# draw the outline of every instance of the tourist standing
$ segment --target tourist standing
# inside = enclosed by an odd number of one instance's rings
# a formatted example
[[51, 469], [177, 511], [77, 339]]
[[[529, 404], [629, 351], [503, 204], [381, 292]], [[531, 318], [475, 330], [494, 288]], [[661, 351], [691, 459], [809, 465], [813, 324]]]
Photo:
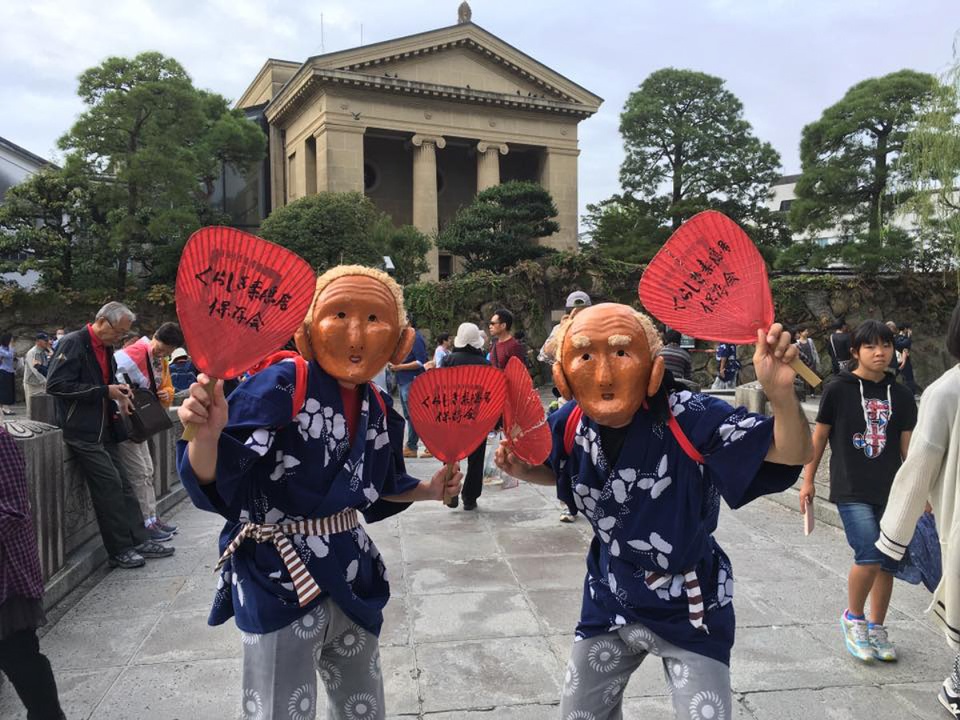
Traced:
[[15, 355], [12, 345], [12, 334], [4, 333], [0, 338], [0, 411], [4, 415], [13, 415], [14, 413], [11, 406], [15, 404]]
[[[462, 323], [459, 327], [453, 343], [453, 351], [444, 361], [444, 367], [455, 367], [469, 365], [489, 365], [483, 351], [483, 338], [477, 325], [473, 323]], [[471, 452], [467, 460], [467, 469], [461, 492], [464, 511], [476, 511], [478, 499], [482, 493], [483, 481], [483, 472], [486, 444], [485, 437], [478, 447]], [[456, 508], [456, 497], [452, 506]]]
[[0, 556], [3, 560], [0, 564], [0, 670], [7, 676], [27, 710], [29, 720], [62, 720], [64, 716], [60, 707], [56, 683], [49, 660], [40, 652], [37, 629], [47, 623], [42, 601], [44, 591], [32, 512], [30, 506], [23, 453], [9, 433], [0, 426]]
[[718, 363], [718, 374], [712, 386], [712, 389], [735, 389], [738, 382], [738, 375], [741, 368], [741, 364], [737, 357], [737, 348], [736, 344], [722, 343], [717, 346], [716, 353], [716, 359]]
[[912, 329], [909, 324], [905, 324], [900, 327], [899, 332], [895, 339], [895, 348], [899, 370], [904, 383], [917, 397], [921, 394], [922, 388], [916, 383], [912, 359], [913, 352], [912, 345]]
[[[172, 405], [174, 390], [166, 357], [183, 343], [183, 335], [177, 323], [166, 322], [159, 327], [152, 338], [143, 337], [114, 354], [117, 367], [117, 381], [147, 390], [156, 396], [165, 409]], [[168, 541], [177, 530], [176, 526], [165, 524], [158, 515], [157, 502], [154, 484], [154, 467], [148, 442], [135, 442], [128, 439], [118, 444], [119, 453], [137, 497], [144, 520], [144, 525], [151, 539], [158, 542]]]
[[[416, 377], [423, 373], [427, 362], [427, 351], [425, 341], [419, 330], [415, 330], [414, 346], [401, 364], [388, 364], [387, 368], [395, 373], [399, 391], [403, 413], [406, 425], [406, 441], [403, 451], [403, 458], [418, 458], [419, 437], [410, 419], [408, 403], [410, 388]], [[431, 453], [426, 448], [420, 457], [432, 457]], [[410, 324], [415, 329], [412, 318]]]
[[832, 367], [832, 371], [835, 376], [839, 375], [842, 370], [849, 370], [852, 363], [850, 351], [851, 345], [851, 338], [848, 325], [845, 321], [841, 321], [834, 326], [834, 328], [828, 340], [828, 352], [831, 358]]
[[[848, 606], [840, 618], [845, 645], [850, 654], [864, 662], [896, 660], [896, 650], [888, 635], [885, 622], [898, 563], [885, 556], [875, 546], [880, 533], [880, 522], [894, 478], [905, 457], [917, 416], [917, 408], [912, 394], [886, 371], [893, 353], [893, 332], [877, 320], [868, 320], [857, 327], [852, 336], [853, 370], [841, 372], [839, 378], [824, 389], [813, 435], [814, 458], [805, 468], [800, 494], [801, 513], [816, 496], [814, 479], [828, 441], [831, 449], [829, 500], [837, 505], [848, 542], [854, 553], [854, 563], [848, 574]], [[868, 596], [870, 600], [870, 614], [868, 620], [865, 607]]]
[[680, 346], [682, 335], [677, 330], [668, 330], [663, 334], [664, 345], [657, 355], [663, 358], [665, 369], [670, 371], [675, 380], [692, 380], [692, 360], [688, 351]]
[[[928, 387], [924, 395], [910, 443], [909, 454], [895, 477], [880, 524], [880, 534], [875, 546], [893, 561], [900, 561], [913, 536], [919, 518], [926, 508], [932, 507], [939, 531], [945, 571], [934, 593], [934, 618], [943, 631], [948, 644], [955, 652], [960, 650], [960, 579], [956, 571], [960, 564], [960, 542], [956, 541], [960, 520], [956, 507], [957, 492], [960, 487], [960, 366], [955, 365]], [[953, 717], [960, 718], [960, 654], [957, 654], [952, 669], [939, 691], [939, 701]], [[955, 360], [960, 360], [960, 302], [953, 310], [947, 333], [946, 347]]]
[[514, 321], [514, 315], [508, 310], [502, 307], [494, 313], [489, 322], [490, 334], [496, 341], [490, 352], [490, 361], [493, 366], [501, 369], [505, 368], [510, 357], [516, 357], [525, 364], [526, 348], [514, 336], [512, 332]]
[[26, 414], [28, 418], [32, 418], [32, 398], [46, 389], [46, 378], [49, 362], [49, 352], [50, 344], [49, 337], [46, 333], [40, 332], [35, 336], [35, 345], [28, 350], [25, 356], [23, 383], [26, 406]]
[[169, 371], [175, 392], [180, 392], [188, 389], [193, 382], [196, 382], [196, 370], [187, 352], [184, 348], [181, 347], [174, 350], [170, 357]]
[[451, 353], [451, 339], [449, 333], [440, 333], [436, 339], [437, 344], [433, 356], [433, 368], [439, 368], [444, 366], [444, 361]]
[[48, 370], [47, 393], [57, 398], [57, 419], [63, 433], [63, 441], [71, 450], [86, 479], [99, 528], [111, 567], [134, 568], [144, 565], [144, 558], [159, 558], [171, 556], [175, 550], [151, 541], [146, 530], [136, 494], [127, 476], [117, 443], [126, 438], [119, 412], [131, 412], [131, 394], [127, 384], [111, 384], [117, 373], [113, 347], [130, 329], [135, 317], [131, 310], [119, 302], [109, 302], [99, 310], [93, 323], [62, 338]]

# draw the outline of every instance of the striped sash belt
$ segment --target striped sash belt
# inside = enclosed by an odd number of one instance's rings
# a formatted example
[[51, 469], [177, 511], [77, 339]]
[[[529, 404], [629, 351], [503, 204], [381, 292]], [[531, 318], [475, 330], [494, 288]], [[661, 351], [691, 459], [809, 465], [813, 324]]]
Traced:
[[223, 552], [214, 571], [219, 571], [225, 563], [236, 551], [245, 539], [251, 539], [258, 543], [271, 542], [275, 545], [288, 571], [297, 593], [299, 604], [302, 608], [320, 594], [321, 590], [289, 539], [290, 535], [328, 535], [348, 531], [359, 525], [359, 515], [356, 509], [351, 508], [324, 518], [303, 520], [292, 522], [265, 524], [245, 523]]
[[672, 583], [676, 577], [682, 577], [684, 590], [687, 596], [689, 620], [694, 627], [709, 634], [709, 630], [703, 621], [704, 617], [704, 607], [701, 589], [695, 569], [692, 568], [677, 576], [671, 574], [649, 571], [645, 571], [645, 582], [648, 588], [653, 591]]

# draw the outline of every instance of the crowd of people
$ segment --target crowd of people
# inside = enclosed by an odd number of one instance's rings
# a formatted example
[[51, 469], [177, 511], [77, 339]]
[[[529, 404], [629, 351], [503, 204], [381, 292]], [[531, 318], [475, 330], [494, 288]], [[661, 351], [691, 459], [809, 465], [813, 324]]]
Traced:
[[[885, 621], [896, 577], [909, 564], [918, 520], [926, 511], [940, 526], [945, 568], [956, 567], [958, 550], [952, 546], [960, 442], [953, 431], [960, 418], [960, 365], [929, 386], [918, 414], [910, 328], [869, 320], [852, 329], [840, 323], [825, 337], [834, 375], [825, 384], [812, 436], [798, 405], [794, 358], [817, 370], [821, 362], [811, 327], [798, 327], [794, 336], [777, 324], [758, 334], [752, 365], [772, 407], [772, 418], [733, 408], [718, 396], [700, 394], [683, 336], [626, 306], [594, 301], [575, 290], [536, 358], [549, 367], [558, 400], [548, 413], [553, 446], [546, 464], [531, 467], [501, 442], [492, 459], [501, 472], [524, 481], [556, 487], [565, 523], [582, 514], [594, 529], [580, 616], [561, 694], [560, 718], [618, 718], [626, 680], [649, 655], [662, 659], [677, 718], [729, 717], [733, 711], [729, 667], [735, 624], [732, 601], [733, 566], [714, 538], [722, 498], [732, 509], [792, 486], [799, 476], [801, 511], [817, 499], [816, 471], [830, 446], [829, 500], [836, 504], [853, 555], [840, 627], [844, 646], [859, 662], [894, 662], [898, 655]], [[408, 475], [404, 460], [429, 456], [409, 418], [410, 388], [417, 377], [438, 368], [479, 365], [503, 368], [512, 357], [534, 366], [513, 313], [502, 306], [491, 313], [486, 329], [465, 321], [453, 333], [435, 333], [431, 355], [425, 337], [406, 317], [401, 287], [380, 271], [348, 265], [321, 275], [311, 311], [294, 341], [299, 353], [247, 374], [231, 393], [220, 380], [207, 393], [174, 323], [163, 323], [149, 336], [133, 333], [134, 313], [120, 302], [107, 303], [88, 326], [72, 332], [38, 333], [23, 362], [26, 399], [44, 391], [55, 398], [62, 435], [84, 473], [110, 566], [129, 569], [176, 552], [169, 542], [177, 530], [158, 513], [149, 444], [128, 439], [125, 429], [134, 389], [148, 391], [166, 408], [181, 394], [180, 420], [199, 426], [195, 441], [177, 447], [180, 478], [195, 505], [225, 517], [211, 625], [234, 619], [244, 635], [243, 702], [245, 717], [289, 718], [295, 694], [298, 713], [315, 708], [316, 671], [323, 677], [334, 716], [383, 718], [385, 704], [377, 638], [389, 592], [384, 561], [358, 518], [373, 523], [402, 511], [412, 502], [455, 497], [465, 511], [476, 511], [482, 489], [487, 439], [467, 454], [465, 473], [440, 470], [426, 481]], [[50, 665], [40, 651], [36, 631], [45, 622], [39, 566], [21, 453], [8, 434], [0, 428], [0, 546], [12, 560], [0, 569], [0, 666], [34, 718], [63, 718]], [[936, 587], [934, 613], [951, 647], [960, 652], [960, 583], [947, 571]], [[16, 359], [9, 336], [0, 338], [0, 408], [10, 413]], [[718, 345], [715, 390], [736, 387], [741, 367], [736, 345]], [[953, 717], [960, 717], [960, 653], [938, 696]], [[948, 328], [947, 349], [960, 361], [960, 304]], [[306, 387], [298, 387], [297, 363], [307, 361]], [[393, 410], [392, 377], [401, 411]]]

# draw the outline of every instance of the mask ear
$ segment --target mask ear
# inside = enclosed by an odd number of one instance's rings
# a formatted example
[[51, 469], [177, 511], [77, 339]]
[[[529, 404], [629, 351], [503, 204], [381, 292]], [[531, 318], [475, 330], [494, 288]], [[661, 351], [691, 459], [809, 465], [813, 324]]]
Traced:
[[412, 328], [407, 325], [402, 331], [396, 348], [393, 355], [389, 361], [393, 364], [399, 364], [403, 362], [409, 354], [413, 346], [417, 332]]
[[563, 398], [566, 400], [572, 399], [572, 395], [568, 381], [564, 373], [562, 366], [560, 362], [555, 362], [552, 366], [552, 374], [553, 382]]
[[308, 361], [314, 360], [314, 355], [310, 340], [309, 328], [308, 324], [304, 323], [300, 326], [296, 332], [294, 338], [297, 348], [303, 358]]
[[665, 368], [663, 358], [658, 356], [654, 360], [652, 365], [648, 384], [647, 393], [648, 397], [654, 396], [658, 391], [663, 380]]

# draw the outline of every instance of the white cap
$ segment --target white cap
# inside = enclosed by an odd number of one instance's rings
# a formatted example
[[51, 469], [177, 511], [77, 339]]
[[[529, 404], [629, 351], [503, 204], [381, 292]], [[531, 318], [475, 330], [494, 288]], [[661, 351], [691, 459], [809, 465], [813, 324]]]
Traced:
[[183, 347], [177, 348], [171, 353], [171, 361], [175, 361], [181, 358], [185, 358], [189, 357], [187, 352]]
[[565, 309], [573, 309], [577, 307], [582, 307], [591, 306], [591, 299], [588, 294], [582, 291], [574, 291], [568, 295], [565, 305]]
[[483, 346], [483, 338], [477, 324], [466, 322], [459, 325], [454, 342], [454, 347], [462, 348], [469, 346], [480, 350]]

